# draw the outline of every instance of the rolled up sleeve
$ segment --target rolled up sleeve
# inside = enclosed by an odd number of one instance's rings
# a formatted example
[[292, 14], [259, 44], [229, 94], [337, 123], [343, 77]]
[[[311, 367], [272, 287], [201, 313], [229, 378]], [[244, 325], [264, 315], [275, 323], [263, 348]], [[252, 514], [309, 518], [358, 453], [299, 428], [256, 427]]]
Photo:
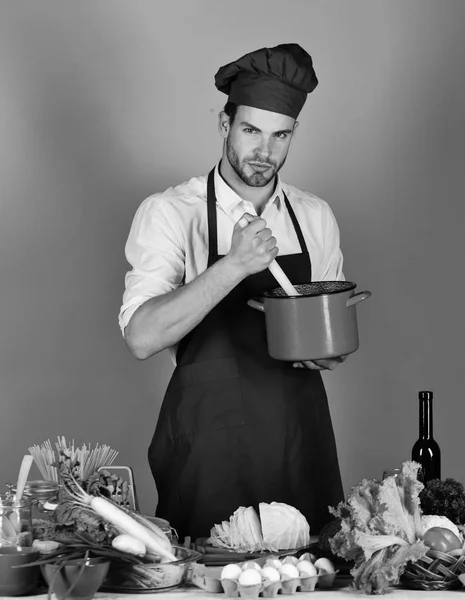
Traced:
[[155, 195], [144, 201], [138, 209], [134, 217], [126, 244], [125, 251], [126, 258], [132, 268], [125, 276], [125, 287], [119, 317], [119, 325], [124, 336], [126, 327], [135, 311], [150, 298], [167, 293], [177, 288], [183, 281], [185, 269], [185, 253], [181, 239], [180, 231], [176, 231], [171, 222], [167, 205], [165, 200]]

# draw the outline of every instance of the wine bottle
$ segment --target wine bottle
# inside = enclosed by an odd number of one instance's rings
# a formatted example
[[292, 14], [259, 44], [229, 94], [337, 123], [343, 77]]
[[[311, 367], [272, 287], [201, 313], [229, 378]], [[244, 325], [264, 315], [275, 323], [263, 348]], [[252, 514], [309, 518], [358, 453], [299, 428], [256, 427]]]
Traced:
[[429, 391], [419, 391], [419, 438], [412, 447], [412, 460], [421, 464], [423, 483], [427, 484], [427, 481], [441, 477], [441, 455], [439, 445], [433, 438], [433, 408], [432, 404], [433, 398], [433, 392]]

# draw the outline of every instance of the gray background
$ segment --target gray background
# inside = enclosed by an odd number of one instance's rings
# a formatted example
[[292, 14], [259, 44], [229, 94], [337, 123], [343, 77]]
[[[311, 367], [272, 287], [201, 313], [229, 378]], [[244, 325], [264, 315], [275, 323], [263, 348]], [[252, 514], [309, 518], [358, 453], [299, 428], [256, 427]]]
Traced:
[[166, 352], [142, 363], [130, 357], [116, 324], [126, 269], [124, 246], [134, 212], [145, 196], [210, 170], [221, 154], [216, 117], [226, 98], [213, 87], [213, 76], [219, 66], [256, 48], [294, 41], [312, 53], [320, 85], [307, 101], [283, 176], [289, 182], [329, 201], [341, 227], [346, 277], [373, 292], [373, 298], [358, 307], [361, 349], [325, 379], [336, 432], [345, 490], [363, 477], [375, 477], [407, 458], [418, 433], [417, 390], [432, 389], [435, 393], [435, 435], [443, 451], [443, 474], [464, 480], [462, 432], [465, 415], [464, 274], [465, 1], [457, 0], [369, 0], [243, 1], [55, 0], [5, 0], [0, 3], [0, 451], [0, 485], [14, 478], [28, 446], [62, 434], [80, 443], [107, 443], [121, 452], [116, 462], [134, 467], [143, 512], [153, 512], [157, 493], [145, 457], [172, 365]]

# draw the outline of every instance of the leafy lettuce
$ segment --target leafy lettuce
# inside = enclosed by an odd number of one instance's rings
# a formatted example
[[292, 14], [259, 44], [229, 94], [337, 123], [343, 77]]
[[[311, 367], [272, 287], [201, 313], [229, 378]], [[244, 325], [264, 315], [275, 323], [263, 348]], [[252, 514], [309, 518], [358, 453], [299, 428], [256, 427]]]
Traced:
[[333, 553], [348, 560], [353, 560], [355, 565], [351, 572], [354, 578], [353, 587], [358, 590], [367, 594], [384, 594], [390, 586], [399, 583], [400, 577], [409, 562], [415, 562], [426, 554], [428, 548], [421, 540], [423, 529], [422, 525], [419, 495], [424, 485], [416, 479], [420, 464], [413, 462], [405, 462], [402, 466], [402, 472], [397, 477], [391, 476], [382, 481], [364, 479], [352, 489], [346, 501], [334, 508], [330, 506], [330, 512], [341, 520], [340, 530], [329, 541]]

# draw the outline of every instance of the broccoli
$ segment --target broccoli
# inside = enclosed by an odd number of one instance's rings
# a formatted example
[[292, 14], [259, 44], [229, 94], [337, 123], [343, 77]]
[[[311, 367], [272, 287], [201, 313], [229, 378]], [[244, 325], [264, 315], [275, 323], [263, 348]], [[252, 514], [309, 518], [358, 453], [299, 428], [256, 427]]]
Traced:
[[32, 521], [32, 527], [33, 539], [43, 540], [47, 540], [52, 538], [55, 533], [56, 529], [56, 524], [48, 520], [42, 519], [37, 519], [33, 518]]
[[421, 509], [424, 515], [443, 515], [450, 519], [454, 524], [459, 525], [465, 524], [465, 490], [463, 484], [452, 478], [448, 478], [444, 480], [436, 479], [428, 481], [419, 496]]
[[332, 519], [323, 526], [319, 533], [318, 542], [318, 549], [320, 553], [327, 556], [331, 556], [333, 554], [331, 548], [329, 540], [340, 530], [341, 524], [341, 518]]

